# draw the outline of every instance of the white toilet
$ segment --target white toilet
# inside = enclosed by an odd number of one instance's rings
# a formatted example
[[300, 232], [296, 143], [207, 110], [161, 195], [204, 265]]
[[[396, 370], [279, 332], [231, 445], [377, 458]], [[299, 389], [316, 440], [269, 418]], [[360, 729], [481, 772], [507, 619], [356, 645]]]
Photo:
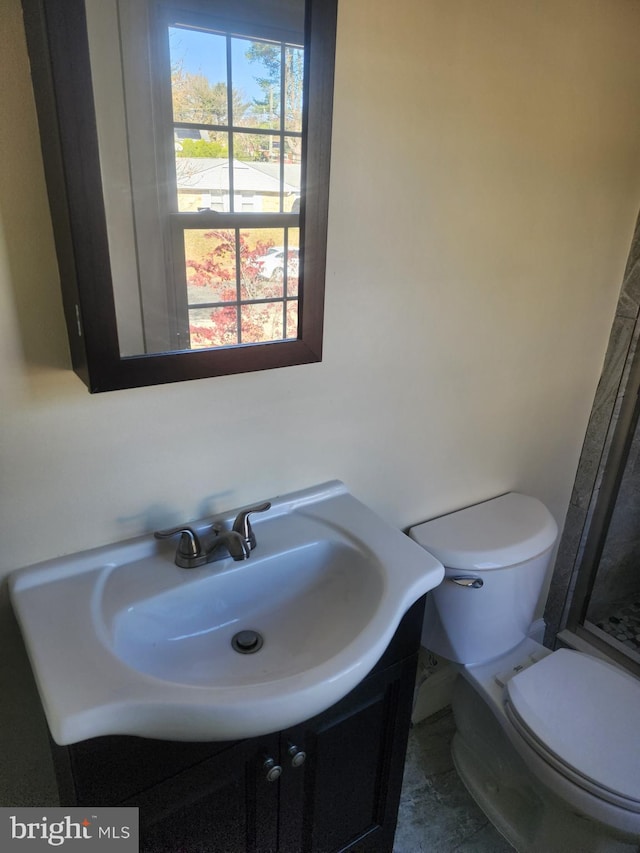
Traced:
[[456, 769], [475, 800], [508, 841], [521, 853], [638, 853], [640, 840], [640, 681], [597, 657], [566, 649], [552, 652], [527, 636], [557, 536], [557, 527], [548, 509], [536, 498], [510, 493], [413, 527], [409, 535], [442, 562], [446, 569], [444, 582], [428, 595], [422, 644], [435, 653], [460, 665], [452, 702], [456, 728], [452, 749]]

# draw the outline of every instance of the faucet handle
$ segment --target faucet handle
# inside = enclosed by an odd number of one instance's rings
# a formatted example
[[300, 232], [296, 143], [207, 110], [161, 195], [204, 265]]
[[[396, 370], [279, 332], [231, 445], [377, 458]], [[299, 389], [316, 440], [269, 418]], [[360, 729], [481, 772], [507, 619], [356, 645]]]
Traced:
[[179, 534], [182, 535], [177, 550], [177, 556], [192, 558], [200, 557], [202, 554], [201, 544], [197, 534], [191, 527], [185, 526], [179, 526], [168, 530], [156, 531], [153, 536], [157, 539], [167, 539]]
[[249, 514], [256, 512], [263, 512], [271, 509], [271, 503], [267, 501], [261, 504], [246, 509], [239, 512], [233, 524], [232, 530], [240, 534], [244, 539], [250, 549], [256, 548], [256, 538], [249, 520]]

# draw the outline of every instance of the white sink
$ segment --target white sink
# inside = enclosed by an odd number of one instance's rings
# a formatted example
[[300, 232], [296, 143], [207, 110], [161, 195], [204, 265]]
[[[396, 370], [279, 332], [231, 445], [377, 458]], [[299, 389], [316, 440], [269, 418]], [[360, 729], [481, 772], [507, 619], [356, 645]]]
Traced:
[[[328, 708], [358, 684], [379, 660], [410, 604], [441, 581], [445, 571], [437, 560], [350, 495], [343, 484], [336, 481], [274, 499], [270, 511], [252, 517], [258, 545], [248, 560], [236, 562], [229, 558], [194, 569], [179, 569], [174, 563], [176, 542], [160, 542], [148, 536], [22, 569], [10, 575], [10, 589], [53, 738], [62, 745], [101, 735], [125, 734], [176, 740], [225, 740], [266, 734], [300, 722]], [[260, 640], [242, 653], [231, 646], [234, 635], [249, 630]], [[236, 512], [215, 519], [229, 526]], [[192, 525], [203, 532], [212, 519]]]

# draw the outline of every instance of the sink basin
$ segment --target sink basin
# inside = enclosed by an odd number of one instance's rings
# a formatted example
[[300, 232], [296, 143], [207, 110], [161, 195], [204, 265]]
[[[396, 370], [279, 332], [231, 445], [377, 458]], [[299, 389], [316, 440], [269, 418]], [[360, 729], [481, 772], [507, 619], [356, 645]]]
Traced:
[[[174, 564], [175, 542], [160, 542], [148, 536], [26, 568], [12, 574], [9, 580], [12, 601], [26, 644], [51, 732], [57, 743], [66, 744], [101, 735], [125, 734], [176, 740], [227, 740], [269, 733], [306, 720], [340, 700], [364, 678], [383, 653], [410, 604], [441, 581], [445, 571], [436, 559], [350, 495], [343, 484], [336, 481], [272, 500], [272, 510], [254, 518], [258, 545], [248, 560], [236, 562], [229, 558], [195, 569], [183, 570]], [[215, 518], [229, 526], [236, 511]], [[195, 525], [203, 532], [212, 519]]]
[[[271, 553], [245, 564], [233, 563], [225, 570], [214, 573], [202, 570], [198, 579], [177, 589], [167, 590], [126, 608], [111, 607], [112, 587], [126, 586], [128, 572], [110, 571], [102, 595], [103, 638], [114, 653], [133, 669], [177, 684], [228, 687], [274, 680], [300, 674], [336, 656], [362, 632], [381, 600], [384, 587], [380, 568], [351, 546], [337, 542], [315, 541], [282, 554]], [[246, 653], [241, 660], [232, 646], [232, 639], [240, 630], [257, 632], [264, 641], [259, 654]]]

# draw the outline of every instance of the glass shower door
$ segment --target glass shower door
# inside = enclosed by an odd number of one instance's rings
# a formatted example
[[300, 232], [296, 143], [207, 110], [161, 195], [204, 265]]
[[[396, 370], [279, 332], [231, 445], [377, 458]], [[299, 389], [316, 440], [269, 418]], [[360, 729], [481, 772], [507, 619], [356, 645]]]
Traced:
[[583, 625], [585, 629], [630, 658], [640, 664], [640, 421], [636, 421], [628, 448], [617, 491], [613, 491], [610, 515], [590, 592], [587, 598]]

